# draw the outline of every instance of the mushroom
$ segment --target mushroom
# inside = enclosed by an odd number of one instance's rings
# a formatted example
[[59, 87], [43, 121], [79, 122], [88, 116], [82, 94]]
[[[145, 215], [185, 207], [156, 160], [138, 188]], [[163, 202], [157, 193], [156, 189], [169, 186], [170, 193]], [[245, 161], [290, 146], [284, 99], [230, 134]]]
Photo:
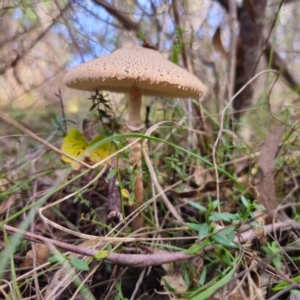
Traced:
[[[100, 57], [91, 61], [74, 68], [67, 73], [63, 80], [64, 84], [71, 88], [90, 91], [103, 90], [119, 93], [129, 93], [128, 108], [128, 119], [127, 126], [131, 132], [136, 132], [143, 128], [140, 115], [141, 111], [142, 95], [166, 97], [194, 98], [198, 98], [202, 96], [205, 89], [200, 80], [188, 72], [164, 58], [159, 52], [153, 49], [138, 47], [121, 48], [109, 55]], [[143, 188], [141, 168], [141, 144], [136, 142], [131, 149], [130, 158], [133, 167], [137, 165], [135, 176], [135, 200], [139, 206], [143, 201]]]

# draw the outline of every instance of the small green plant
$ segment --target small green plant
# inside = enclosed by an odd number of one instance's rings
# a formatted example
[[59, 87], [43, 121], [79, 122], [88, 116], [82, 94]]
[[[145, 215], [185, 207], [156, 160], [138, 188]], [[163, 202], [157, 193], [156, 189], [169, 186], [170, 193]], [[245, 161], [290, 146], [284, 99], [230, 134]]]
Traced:
[[122, 287], [121, 282], [118, 281], [115, 286], [117, 291], [117, 294], [114, 299], [117, 300], [129, 300], [128, 298], [124, 297], [122, 291]]
[[[235, 272], [236, 266], [238, 259], [234, 259], [236, 260], [233, 260], [231, 266], [230, 266], [226, 268], [222, 271], [220, 270], [216, 270], [217, 274], [218, 275], [209, 282], [201, 286], [199, 286], [195, 287], [193, 291], [191, 292], [187, 298], [189, 300], [199, 300], [210, 299], [211, 296], [218, 290], [223, 286], [229, 282]], [[202, 278], [202, 282], [204, 282], [204, 278], [205, 278], [207, 273], [207, 269], [202, 272], [201, 276]]]
[[[225, 212], [223, 214], [216, 211], [221, 204], [219, 200], [209, 201], [207, 207], [195, 202], [189, 202], [190, 205], [199, 210], [204, 215], [205, 223], [200, 224], [194, 223], [187, 223], [189, 228], [197, 232], [200, 241], [192, 245], [186, 252], [188, 254], [194, 254], [205, 248], [209, 244], [210, 244], [218, 248], [220, 260], [229, 264], [233, 257], [228, 258], [230, 255], [226, 248], [238, 248], [238, 245], [234, 241], [236, 234], [236, 225], [255, 217], [253, 213], [256, 209], [264, 210], [264, 207], [248, 200], [242, 195], [241, 200], [243, 205], [243, 209], [234, 214]], [[231, 225], [219, 231], [216, 231], [214, 222], [220, 222], [220, 221], [229, 223]], [[251, 226], [262, 227], [257, 222], [251, 222]]]
[[80, 202], [80, 204], [82, 204], [88, 207], [89, 207], [89, 202], [88, 200], [84, 198], [83, 193], [80, 191], [78, 191], [77, 193], [78, 188], [73, 186], [72, 188], [71, 186], [71, 191], [72, 193], [77, 192], [75, 196], [73, 199], [73, 203], [76, 204], [74, 203]]
[[256, 217], [253, 212], [257, 210], [264, 211], [266, 211], [265, 210], [264, 206], [258, 204], [254, 201], [250, 201], [247, 199], [242, 195], [241, 197], [241, 201], [243, 206], [243, 209], [237, 212], [237, 215], [240, 222], [245, 221], [249, 221], [247, 220], [252, 219], [255, 221], [250, 222], [250, 225], [258, 227], [261, 227], [261, 225], [256, 222], [255, 219]]
[[[278, 292], [290, 286], [291, 284], [291, 283], [287, 281], [284, 281], [280, 282], [281, 283], [275, 285], [272, 289], [273, 292]], [[299, 282], [300, 280], [300, 275], [298, 275], [290, 279], [293, 282]], [[291, 292], [295, 293], [293, 294], [298, 294], [298, 295], [300, 294], [298, 290], [292, 290]]]
[[268, 257], [272, 257], [272, 262], [276, 269], [281, 270], [283, 270], [282, 259], [281, 253], [281, 249], [279, 248], [277, 243], [274, 240], [272, 243], [268, 243], [267, 246], [263, 246], [262, 248]]
[[[104, 122], [104, 119], [113, 120], [115, 119], [114, 113], [112, 108], [110, 104], [110, 100], [108, 98], [107, 100], [107, 95], [105, 96], [101, 93], [99, 93], [97, 89], [94, 95], [93, 95], [88, 99], [92, 101], [92, 106], [90, 107], [90, 111], [96, 111], [98, 115], [99, 120], [101, 123], [104, 129], [108, 131], [106, 126]], [[106, 132], [107, 135], [110, 132]]]
[[291, 127], [295, 126], [294, 125], [294, 122], [293, 122], [291, 117], [293, 116], [292, 109], [293, 109], [292, 106], [286, 106], [284, 107], [283, 107], [279, 114], [278, 118], [287, 125]]
[[136, 178], [134, 175], [137, 171], [137, 167], [136, 165], [132, 168], [133, 167], [128, 167], [126, 168], [128, 176], [128, 180], [122, 180], [119, 184], [119, 185], [121, 189], [121, 195], [124, 197], [122, 198], [128, 199], [127, 202], [127, 203], [129, 206], [134, 205], [135, 201], [135, 195], [133, 191], [134, 191]]
[[234, 242], [235, 232], [235, 226], [229, 226], [223, 229], [224, 230], [217, 231], [215, 225], [211, 222], [220, 221], [233, 222], [237, 222], [238, 218], [236, 214], [224, 213], [219, 213], [215, 211], [220, 204], [218, 200], [210, 201], [207, 207], [195, 202], [190, 202], [190, 205], [199, 210], [204, 216], [206, 222], [202, 224], [187, 223], [188, 227], [197, 232], [199, 237], [200, 242], [197, 242], [190, 247], [186, 252], [188, 254], [195, 254], [206, 247], [209, 244], [214, 246], [217, 251], [212, 255], [228, 265], [230, 265], [233, 259], [232, 254], [225, 248], [238, 248], [239, 246]]
[[[184, 180], [188, 175], [187, 170], [189, 170], [187, 166], [189, 166], [193, 164], [194, 158], [189, 153], [188, 155], [179, 151], [175, 149], [173, 153], [165, 158], [166, 169], [171, 170], [177, 176], [182, 180]], [[192, 154], [195, 151], [191, 151]]]
[[74, 267], [78, 270], [81, 271], [89, 271], [89, 267], [87, 263], [83, 260], [75, 257], [70, 257], [57, 253], [57, 254], [51, 257], [49, 257], [48, 261], [52, 263], [58, 263], [63, 264], [67, 261]]

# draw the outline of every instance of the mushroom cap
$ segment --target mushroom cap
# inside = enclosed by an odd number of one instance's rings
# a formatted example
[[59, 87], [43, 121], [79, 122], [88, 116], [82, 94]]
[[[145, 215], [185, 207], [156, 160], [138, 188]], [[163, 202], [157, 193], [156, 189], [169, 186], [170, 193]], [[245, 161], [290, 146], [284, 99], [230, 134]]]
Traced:
[[83, 90], [93, 91], [97, 89], [120, 93], [128, 93], [133, 86], [141, 89], [144, 95], [169, 97], [196, 98], [202, 96], [205, 90], [204, 86], [199, 79], [180, 67], [164, 58], [158, 51], [151, 49], [140, 47], [133, 47], [131, 48], [121, 48], [109, 55], [100, 57], [70, 70], [65, 76], [63, 80], [64, 84], [71, 88]]

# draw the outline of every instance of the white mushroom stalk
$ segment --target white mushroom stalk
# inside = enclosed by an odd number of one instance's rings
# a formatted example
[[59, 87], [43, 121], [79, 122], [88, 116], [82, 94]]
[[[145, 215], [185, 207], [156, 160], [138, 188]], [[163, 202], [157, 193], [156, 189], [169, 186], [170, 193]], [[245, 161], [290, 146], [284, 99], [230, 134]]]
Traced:
[[129, 129], [133, 132], [136, 131], [140, 131], [144, 126], [145, 125], [141, 123], [141, 116], [142, 96], [142, 91], [140, 88], [136, 87], [132, 87], [129, 92], [128, 109], [128, 120], [127, 124]]
[[[142, 129], [141, 117], [142, 95], [164, 97], [197, 98], [201, 97], [205, 90], [204, 86], [199, 79], [178, 66], [165, 59], [158, 51], [152, 49], [140, 47], [133, 47], [131, 48], [121, 48], [109, 55], [100, 57], [92, 61], [83, 64], [69, 71], [64, 78], [64, 84], [71, 88], [90, 91], [101, 90], [129, 94], [128, 111], [128, 127], [131, 132], [136, 132]], [[142, 204], [144, 197], [143, 184], [141, 168], [141, 143], [135, 143], [131, 149], [130, 158], [132, 166], [137, 165], [135, 185], [135, 197], [137, 205]], [[143, 224], [138, 220], [132, 227], [136, 229]]]
[[[128, 118], [127, 125], [130, 131], [133, 132], [139, 131], [143, 128], [143, 124], [141, 122], [141, 117], [142, 95], [142, 90], [137, 87], [132, 87], [129, 92], [128, 109]], [[129, 159], [133, 167], [136, 165], [134, 190], [135, 200], [138, 206], [143, 203], [144, 195], [144, 191], [142, 169], [142, 148], [141, 142], [137, 142], [131, 146], [131, 151], [129, 155]], [[139, 215], [132, 224], [133, 230], [137, 230], [144, 225], [144, 221], [141, 215]], [[134, 206], [130, 208], [132, 213], [137, 207]], [[130, 142], [135, 141], [134, 137]]]

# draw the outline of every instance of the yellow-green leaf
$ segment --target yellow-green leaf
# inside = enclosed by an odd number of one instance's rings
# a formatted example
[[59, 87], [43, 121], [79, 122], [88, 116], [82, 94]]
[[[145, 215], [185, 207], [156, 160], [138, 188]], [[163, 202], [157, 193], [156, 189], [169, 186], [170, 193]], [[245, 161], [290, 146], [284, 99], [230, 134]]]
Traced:
[[[105, 158], [115, 151], [115, 148], [112, 143], [109, 142], [97, 147], [96, 144], [105, 138], [106, 136], [100, 135], [95, 138], [89, 143], [86, 140], [83, 134], [79, 130], [72, 128], [65, 137], [62, 144], [61, 150], [66, 153], [78, 160], [83, 161], [86, 157], [90, 161], [94, 163], [98, 162]], [[73, 169], [77, 170], [81, 167], [79, 163], [63, 155], [61, 158], [65, 163], [71, 163]]]
[[97, 259], [104, 259], [108, 257], [109, 253], [109, 251], [105, 250], [101, 250], [103, 251], [100, 251], [94, 255], [94, 258]]
[[[65, 137], [61, 148], [62, 151], [77, 159], [81, 159], [80, 158], [84, 153], [88, 147], [88, 143], [82, 133], [79, 132], [79, 130], [72, 128]], [[64, 162], [68, 163], [72, 163], [74, 161], [69, 158], [65, 156], [60, 157]]]
[[[114, 152], [115, 152], [115, 149], [113, 144], [109, 142], [107, 143], [106, 143], [93, 149], [89, 155], [89, 157], [92, 162], [98, 162], [105, 158]], [[94, 145], [95, 145], [100, 141], [104, 139], [106, 137], [103, 135], [99, 135], [90, 142], [89, 145], [92, 149]]]
[[121, 192], [122, 196], [127, 199], [131, 198], [130, 197], [130, 194], [127, 189], [123, 188], [122, 187]]

